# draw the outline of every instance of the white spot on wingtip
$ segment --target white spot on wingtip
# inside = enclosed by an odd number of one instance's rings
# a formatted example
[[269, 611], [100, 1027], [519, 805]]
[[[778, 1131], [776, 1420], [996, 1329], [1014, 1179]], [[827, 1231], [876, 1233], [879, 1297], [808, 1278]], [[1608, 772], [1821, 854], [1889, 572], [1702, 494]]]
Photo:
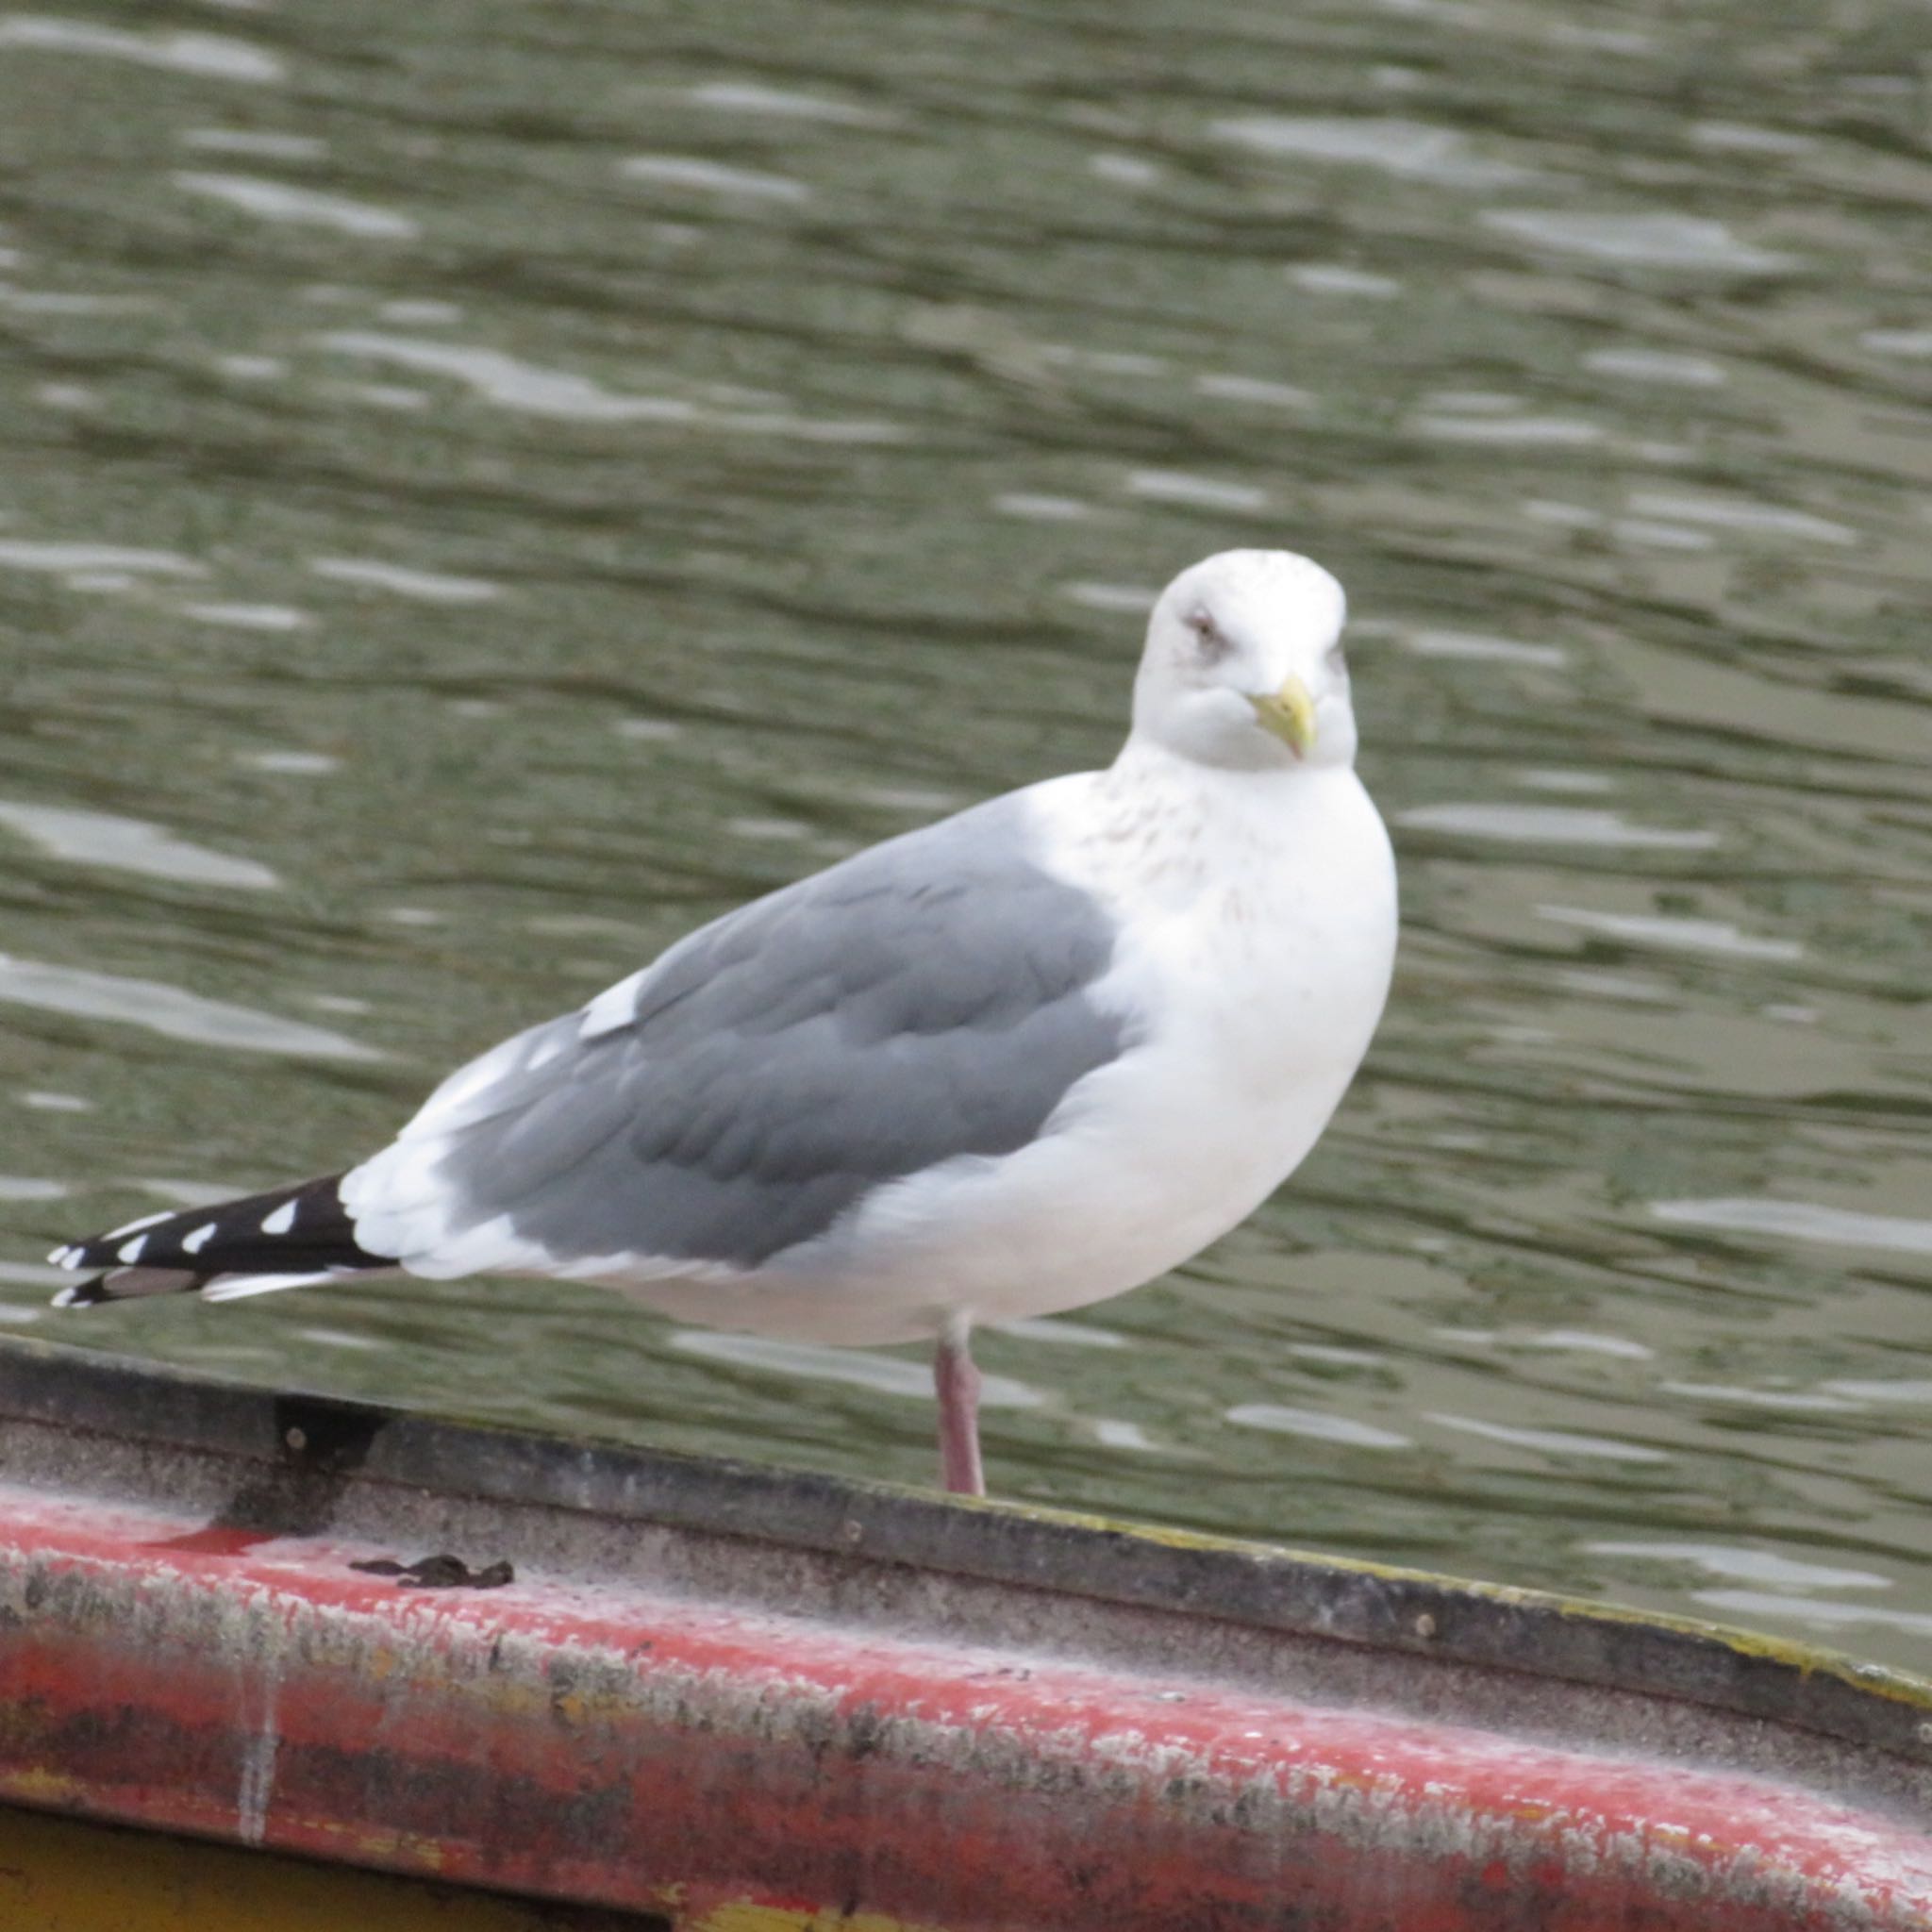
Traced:
[[79, 1289], [77, 1285], [61, 1289], [52, 1299], [52, 1306], [57, 1308], [70, 1307], [79, 1305]]
[[260, 1232], [272, 1235], [281, 1235], [291, 1231], [295, 1222], [297, 1204], [293, 1199], [286, 1202], [264, 1218], [260, 1224]]
[[64, 1244], [51, 1252], [47, 1257], [49, 1264], [61, 1267], [73, 1267], [77, 1265], [78, 1258], [75, 1247], [72, 1244]]
[[192, 1255], [197, 1254], [217, 1230], [217, 1224], [210, 1222], [195, 1229], [182, 1240], [180, 1245], [183, 1252]]
[[147, 1238], [145, 1234], [141, 1234], [124, 1243], [117, 1251], [117, 1259], [124, 1264], [132, 1264], [138, 1261], [146, 1244]]

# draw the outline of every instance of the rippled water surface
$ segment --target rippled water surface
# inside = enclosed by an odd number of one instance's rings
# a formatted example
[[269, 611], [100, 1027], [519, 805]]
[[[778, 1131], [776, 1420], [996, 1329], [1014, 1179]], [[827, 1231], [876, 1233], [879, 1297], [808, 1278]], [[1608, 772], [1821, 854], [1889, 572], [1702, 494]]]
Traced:
[[991, 791], [1111, 756], [1149, 591], [1195, 555], [1242, 542], [1307, 548], [1351, 586], [1364, 771], [1393, 825], [1405, 883], [1405, 946], [1390, 1012], [1362, 1078], [1319, 1151], [1267, 1211], [1181, 1274], [1117, 1303], [983, 1342], [994, 1482], [1008, 1492], [1707, 1613], [1932, 1666], [1932, 1172], [1926, 924], [1932, 871], [1932, 149], [1919, 9], [1718, 2], [1696, 9], [1464, 0], [976, 5], [94, 4], [0, 18], [0, 1317], [46, 1338], [551, 1426], [924, 1480], [932, 1416], [918, 1352], [835, 1355], [672, 1330], [590, 1289], [496, 1281], [50, 1313], [46, 1245], [140, 1212], [340, 1165], [391, 1131], [443, 1066], [621, 975], [702, 917]]

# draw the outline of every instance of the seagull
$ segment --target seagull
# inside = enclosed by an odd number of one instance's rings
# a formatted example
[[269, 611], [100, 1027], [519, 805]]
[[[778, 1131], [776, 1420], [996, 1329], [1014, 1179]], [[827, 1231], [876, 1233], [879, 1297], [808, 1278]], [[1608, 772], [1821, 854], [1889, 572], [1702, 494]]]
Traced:
[[707, 924], [577, 1010], [522, 1032], [448, 1075], [391, 1143], [345, 1172], [185, 1212], [158, 1213], [55, 1251], [56, 1264], [87, 1275], [56, 1297], [67, 1308], [189, 1290], [216, 1301], [374, 1275], [437, 1279], [501, 1273], [603, 1284], [657, 1312], [705, 1326], [851, 1345], [934, 1341], [941, 1479], [950, 1492], [984, 1495], [972, 1329], [1075, 1308], [1137, 1288], [1186, 1261], [1255, 1211], [1314, 1146], [1363, 1059], [1385, 1003], [1397, 942], [1396, 869], [1383, 822], [1354, 769], [1357, 739], [1343, 649], [1344, 591], [1326, 569], [1295, 553], [1237, 549], [1184, 570], [1152, 608], [1125, 744], [1108, 768], [1046, 779], [872, 847]]

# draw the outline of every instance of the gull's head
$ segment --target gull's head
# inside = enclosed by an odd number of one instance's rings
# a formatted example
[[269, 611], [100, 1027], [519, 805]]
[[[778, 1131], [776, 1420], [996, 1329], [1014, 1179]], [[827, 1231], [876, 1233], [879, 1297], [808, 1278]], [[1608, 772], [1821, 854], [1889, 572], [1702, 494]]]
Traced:
[[1214, 555], [1186, 570], [1167, 587], [1154, 608], [1134, 693], [1133, 734], [1203, 764], [1239, 769], [1351, 764], [1357, 744], [1347, 671], [1340, 641], [1346, 612], [1345, 594], [1337, 579], [1310, 558], [1282, 551], [1237, 550]]

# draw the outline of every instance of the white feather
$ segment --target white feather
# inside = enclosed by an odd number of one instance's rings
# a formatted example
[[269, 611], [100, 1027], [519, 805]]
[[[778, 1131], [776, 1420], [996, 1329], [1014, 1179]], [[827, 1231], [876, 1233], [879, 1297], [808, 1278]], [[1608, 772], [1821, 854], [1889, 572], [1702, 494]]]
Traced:
[[307, 1286], [325, 1283], [339, 1278], [345, 1271], [326, 1269], [314, 1272], [255, 1274], [217, 1275], [201, 1290], [202, 1298], [211, 1302], [222, 1302]]

